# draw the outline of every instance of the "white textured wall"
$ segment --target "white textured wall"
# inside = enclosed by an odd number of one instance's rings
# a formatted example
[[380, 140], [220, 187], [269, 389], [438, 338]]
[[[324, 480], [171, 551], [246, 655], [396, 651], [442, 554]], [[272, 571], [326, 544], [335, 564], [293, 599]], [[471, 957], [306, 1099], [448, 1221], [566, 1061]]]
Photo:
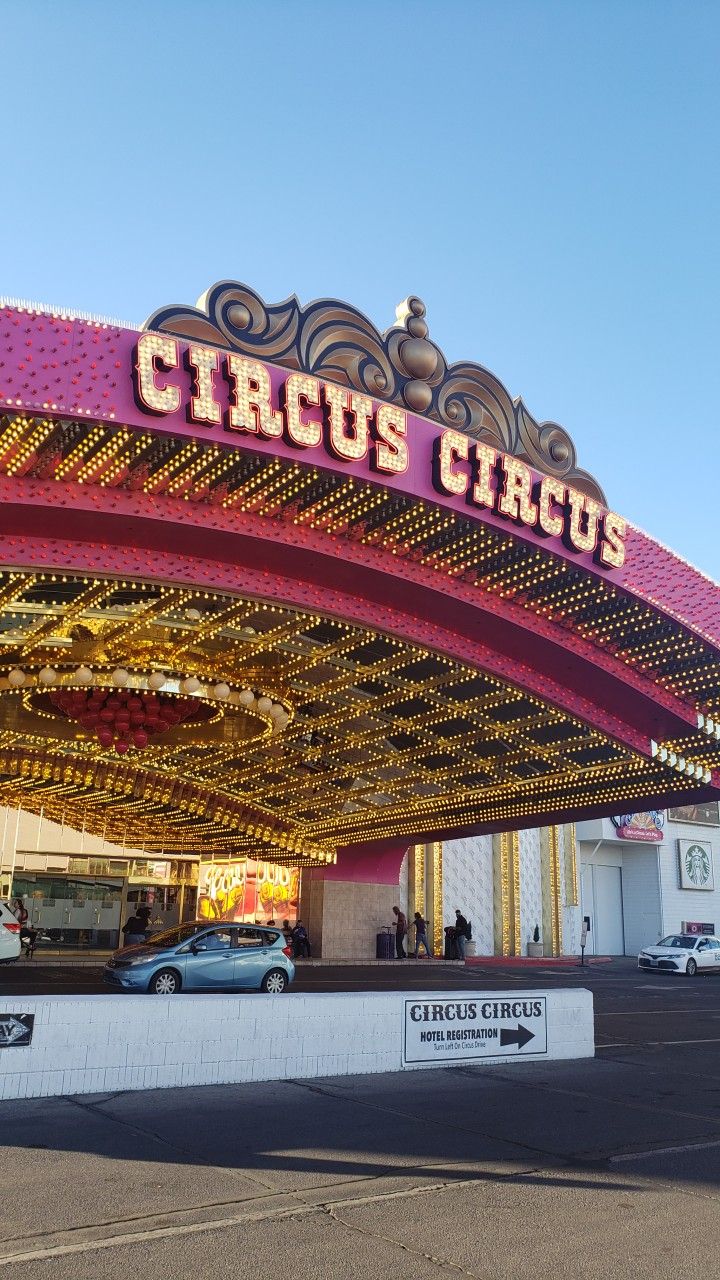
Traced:
[[[542, 923], [543, 919], [542, 904], [540, 837], [540, 829], [519, 831], [520, 877], [520, 922], [522, 954], [527, 954], [527, 943], [532, 940], [535, 924], [539, 925], [542, 934]], [[550, 940], [543, 939], [547, 944]]]
[[[410, 850], [404, 855], [399, 876], [399, 886], [395, 896], [391, 905], [398, 905], [405, 915], [408, 921], [412, 918], [413, 914], [409, 907], [409, 858]], [[414, 853], [414, 845], [412, 848]]]
[[[0, 1098], [14, 1098], [370, 1073], [402, 1070], [404, 1000], [467, 1001], [468, 991], [456, 992], [419, 992], [263, 995], [150, 997], [146, 995], [3, 998], [3, 1013], [34, 1013], [35, 1023], [31, 1045], [0, 1050]], [[544, 1059], [591, 1057], [594, 1053], [593, 1004], [590, 991], [576, 989], [526, 993], [529, 999], [542, 995], [547, 999], [548, 1052]], [[501, 1057], [486, 1058], [487, 1063], [517, 1061], [523, 1054], [509, 1050]], [[493, 992], [493, 998], [517, 1000], [523, 992]], [[443, 1067], [442, 1059], [419, 1067]]]
[[494, 951], [493, 918], [493, 877], [492, 836], [484, 835], [443, 842], [443, 925], [453, 924], [455, 919], [455, 909], [459, 908], [472, 925], [472, 933], [478, 954], [492, 955]]

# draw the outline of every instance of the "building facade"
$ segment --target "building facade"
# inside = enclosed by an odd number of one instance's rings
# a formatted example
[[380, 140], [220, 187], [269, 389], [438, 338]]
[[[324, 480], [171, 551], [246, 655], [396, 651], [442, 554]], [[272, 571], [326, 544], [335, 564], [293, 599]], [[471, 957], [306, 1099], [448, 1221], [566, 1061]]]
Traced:
[[[0, 305], [0, 806], [37, 816], [40, 849], [18, 830], [10, 869], [54, 921], [84, 934], [91, 912], [103, 935], [118, 905], [146, 894], [159, 915], [193, 910], [302, 911], [325, 955], [365, 955], [397, 899], [422, 906], [436, 934], [455, 905], [470, 914], [483, 949], [520, 955], [537, 923], [550, 953], [574, 949], [579, 907], [572, 822], [717, 801], [720, 788], [720, 588], [611, 509], [598, 482], [579, 466], [573, 440], [558, 423], [539, 421], [490, 371], [474, 361], [449, 362], [431, 336], [423, 302], [410, 296], [385, 331], [340, 300], [266, 302], [241, 282], [220, 281], [193, 307], [161, 307], [138, 329], [31, 305]], [[618, 891], [611, 873], [593, 869], [587, 882], [598, 902]]]
[[587, 953], [632, 955], [663, 936], [690, 928], [715, 934], [720, 928], [720, 819], [716, 802], [676, 807], [656, 814], [626, 815], [641, 821], [626, 823], [604, 819], [580, 823], [577, 830], [581, 880], [581, 914], [588, 924]]

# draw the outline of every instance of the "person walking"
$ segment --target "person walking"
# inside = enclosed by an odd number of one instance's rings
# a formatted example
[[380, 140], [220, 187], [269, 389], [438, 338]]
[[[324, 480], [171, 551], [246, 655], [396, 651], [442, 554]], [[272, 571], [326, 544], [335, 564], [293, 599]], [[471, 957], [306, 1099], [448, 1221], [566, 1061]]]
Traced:
[[467, 919], [462, 914], [458, 908], [455, 911], [456, 918], [455, 923], [455, 942], [458, 958], [465, 960], [465, 952], [466, 942], [469, 936], [469, 927]]
[[404, 942], [407, 932], [407, 919], [405, 915], [398, 906], [393, 906], [392, 910], [396, 917], [395, 925], [396, 929], [395, 942], [396, 940], [396, 958], [407, 958], [404, 946]]
[[136, 913], [128, 919], [122, 930], [124, 937], [124, 946], [143, 944], [146, 940], [146, 935], [150, 913], [149, 907], [143, 905], [138, 907]]
[[417, 910], [414, 914], [415, 944], [414, 958], [419, 958], [419, 950], [420, 946], [424, 946], [426, 957], [430, 958], [430, 953], [427, 935], [427, 922]]

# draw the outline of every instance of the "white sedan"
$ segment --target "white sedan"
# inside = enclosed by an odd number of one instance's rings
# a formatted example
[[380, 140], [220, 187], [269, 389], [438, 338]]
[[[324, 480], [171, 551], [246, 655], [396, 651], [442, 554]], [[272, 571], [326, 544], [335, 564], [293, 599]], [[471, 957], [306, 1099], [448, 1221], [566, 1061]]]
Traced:
[[0, 964], [16, 961], [21, 953], [20, 926], [7, 904], [0, 902]]
[[682, 934], [667, 936], [654, 945], [643, 948], [638, 955], [638, 967], [642, 969], [656, 969], [669, 972], [682, 973], [692, 977], [699, 969], [716, 969], [720, 972], [720, 939], [713, 936], [701, 936]]

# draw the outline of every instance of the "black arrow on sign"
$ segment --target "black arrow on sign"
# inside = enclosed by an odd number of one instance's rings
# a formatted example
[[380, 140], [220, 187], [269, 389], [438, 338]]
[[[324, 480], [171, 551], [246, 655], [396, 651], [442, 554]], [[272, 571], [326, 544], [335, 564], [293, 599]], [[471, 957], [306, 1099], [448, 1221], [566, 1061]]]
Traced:
[[516, 1031], [514, 1030], [501, 1028], [500, 1035], [500, 1041], [501, 1047], [513, 1044], [517, 1044], [519, 1051], [532, 1039], [535, 1038], [534, 1034], [519, 1023]]

